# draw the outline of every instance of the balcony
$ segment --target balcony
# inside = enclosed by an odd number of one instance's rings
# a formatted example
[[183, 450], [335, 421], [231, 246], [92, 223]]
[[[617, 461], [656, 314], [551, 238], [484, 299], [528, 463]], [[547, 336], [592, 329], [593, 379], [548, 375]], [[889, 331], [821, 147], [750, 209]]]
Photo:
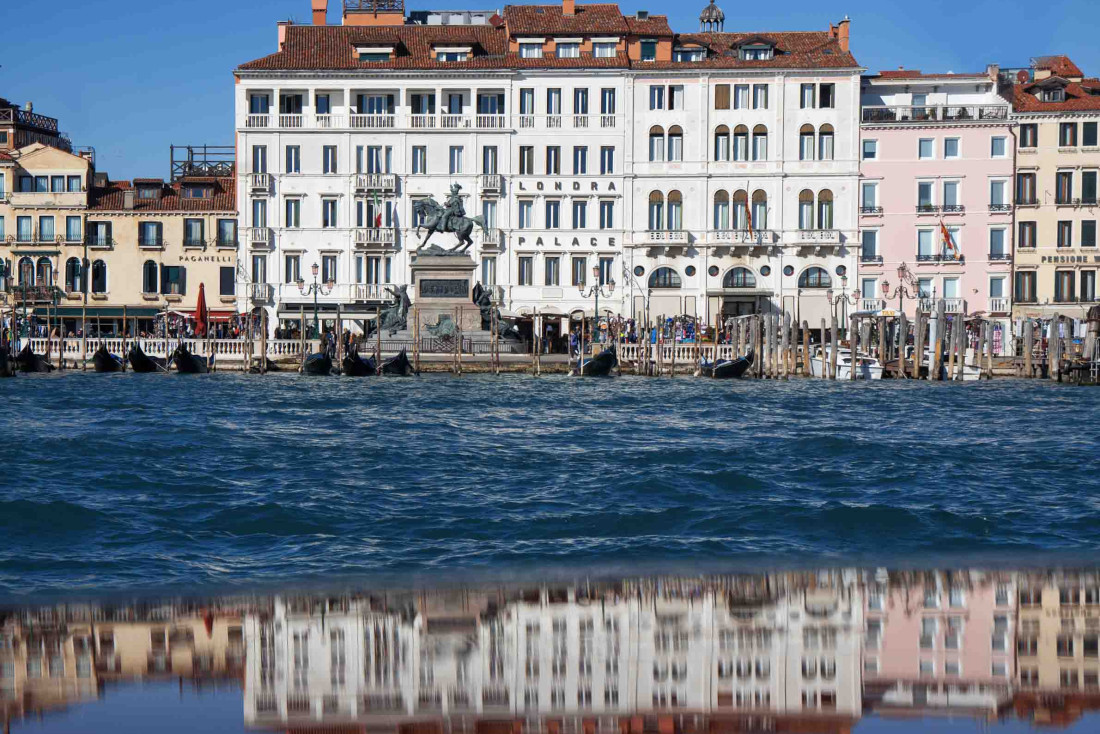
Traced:
[[1011, 262], [1013, 256], [1009, 253], [1003, 252], [990, 252], [987, 259], [991, 262]]
[[447, 130], [466, 129], [471, 128], [471, 116], [463, 114], [443, 114], [439, 116], [439, 128]]
[[395, 247], [396, 239], [395, 229], [391, 227], [382, 227], [378, 228], [356, 228], [354, 231], [354, 242], [357, 247], [374, 247], [391, 248]]
[[652, 243], [675, 244], [688, 244], [688, 233], [684, 230], [650, 230], [646, 232], [647, 241]]
[[[944, 301], [945, 305], [945, 313], [950, 314], [962, 313], [966, 306], [966, 300], [959, 298], [950, 298], [946, 299], [939, 299]], [[922, 297], [919, 301], [919, 308], [921, 312], [928, 313], [935, 313], [937, 300], [927, 297]]]
[[883, 207], [879, 206], [860, 206], [859, 211], [860, 214], [873, 215], [879, 215], [883, 214]]
[[1016, 197], [1015, 204], [1018, 206], [1037, 206], [1039, 203], [1037, 198], [1033, 195], [1029, 196], [1022, 195]]
[[961, 214], [965, 213], [965, 206], [958, 204], [947, 204], [942, 207], [941, 211], [945, 214]]
[[356, 174], [355, 179], [355, 189], [357, 193], [367, 193], [377, 191], [383, 193], [393, 193], [396, 189], [396, 174], [369, 173], [367, 174]]
[[272, 301], [274, 294], [274, 285], [266, 283], [253, 283], [247, 285], [248, 296], [253, 302], [266, 303]]
[[88, 234], [84, 243], [91, 248], [101, 248], [106, 249], [114, 246], [115, 242], [110, 236], [96, 235]]
[[1077, 207], [1081, 205], [1081, 199], [1070, 197], [1056, 196], [1055, 201], [1056, 206], [1070, 206]]
[[267, 114], [249, 114], [245, 116], [245, 123], [244, 127], [247, 129], [259, 129], [271, 127], [271, 115]]
[[387, 300], [390, 296], [384, 284], [352, 284], [349, 289], [349, 295], [351, 300], [358, 301], [382, 301]]
[[265, 246], [271, 243], [272, 239], [272, 232], [270, 228], [266, 227], [251, 227], [246, 230], [248, 234], [248, 241], [254, 246]]
[[886, 303], [884, 299], [878, 298], [861, 298], [859, 302], [860, 311], [869, 312], [878, 312], [882, 310], [886, 307]]
[[940, 209], [938, 206], [930, 204], [918, 204], [916, 207], [916, 212], [918, 215], [925, 214], [934, 214], [939, 213]]
[[477, 128], [483, 130], [503, 130], [507, 128], [507, 116], [500, 114], [479, 114], [475, 116], [474, 125]]
[[862, 108], [862, 122], [867, 123], [892, 124], [924, 124], [940, 122], [960, 123], [971, 122], [1008, 121], [1008, 105], [970, 105], [966, 106], [866, 106]]
[[498, 194], [502, 193], [503, 183], [503, 177], [499, 174], [482, 174], [479, 178], [480, 189], [483, 194], [490, 193]]
[[1012, 204], [992, 204], [992, 202], [989, 206], [989, 212], [1010, 212], [1014, 209]]
[[965, 262], [965, 256], [960, 254], [958, 258], [955, 257], [946, 253], [939, 253], [935, 254], [919, 254], [915, 257], [918, 263], [956, 262], [961, 263]]
[[864, 264], [883, 264], [883, 258], [881, 255], [869, 254], [860, 254], [860, 262]]
[[796, 238], [798, 244], [806, 245], [810, 244], [827, 245], [839, 245], [841, 241], [841, 234], [839, 230], [825, 229], [819, 229], [815, 230], [798, 230]]
[[352, 114], [349, 118], [349, 127], [353, 129], [370, 129], [374, 130], [385, 129], [394, 129], [396, 126], [396, 116], [393, 114]]
[[734, 229], [713, 231], [709, 233], [709, 241], [716, 244], [731, 244], [764, 246], [774, 244], [777, 240], [777, 233], [771, 230], [755, 230], [751, 232], [747, 229]]
[[482, 232], [481, 241], [482, 239], [481, 248], [484, 251], [499, 251], [502, 249], [504, 240], [502, 231], [497, 228], [489, 228]]
[[1008, 313], [1010, 308], [1009, 303], [1009, 299], [1004, 297], [996, 298], [991, 297], [988, 301], [988, 311], [991, 313]]
[[278, 126], [283, 129], [300, 129], [304, 127], [304, 115], [299, 113], [293, 114], [281, 114], [278, 115]]
[[272, 179], [272, 175], [268, 173], [263, 173], [255, 172], [249, 174], [249, 188], [254, 193], [268, 193], [271, 191]]
[[139, 237], [138, 244], [139, 248], [152, 249], [162, 249], [165, 243], [163, 237], [158, 235], [153, 237]]

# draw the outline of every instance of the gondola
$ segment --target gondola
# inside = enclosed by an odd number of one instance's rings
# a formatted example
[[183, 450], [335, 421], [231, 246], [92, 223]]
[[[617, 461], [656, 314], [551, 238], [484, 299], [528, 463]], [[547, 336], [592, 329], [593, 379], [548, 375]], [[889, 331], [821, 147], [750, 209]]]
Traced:
[[332, 359], [327, 352], [313, 353], [307, 357], [302, 365], [301, 370], [303, 374], [327, 376], [331, 374], [333, 365]]
[[[282, 371], [280, 367], [270, 359], [265, 357], [266, 364], [263, 367], [263, 372], [277, 372]], [[249, 374], [261, 374], [261, 368], [259, 364], [252, 364], [248, 370]]]
[[612, 369], [618, 365], [617, 354], [613, 346], [602, 351], [594, 357], [586, 360], [581, 364], [580, 373], [583, 376], [609, 376]]
[[377, 373], [376, 362], [373, 356], [364, 361], [357, 352], [353, 351], [347, 354], [343, 357], [342, 364], [343, 371], [345, 375], [358, 377], [361, 376], [372, 376]]
[[701, 375], [717, 379], [737, 379], [742, 377], [752, 365], [754, 357], [751, 349], [746, 355], [733, 360], [720, 359], [712, 364], [704, 362], [701, 366]]
[[54, 371], [55, 367], [49, 363], [45, 357], [33, 353], [29, 343], [20, 352], [15, 359], [18, 370], [22, 372], [31, 372], [46, 373]]
[[110, 353], [102, 342], [93, 355], [93, 363], [94, 371], [98, 373], [108, 373], [119, 372], [123, 370], [124, 366], [123, 360], [118, 356]]
[[136, 342], [131, 345], [128, 357], [133, 372], [140, 373], [167, 372], [167, 360], [163, 358], [147, 356]]
[[12, 357], [10, 351], [7, 347], [0, 347], [0, 378], [11, 377], [16, 377], [16, 365], [15, 361]]
[[407, 356], [406, 352], [403, 348], [400, 353], [384, 361], [381, 370], [383, 375], [390, 375], [409, 376], [414, 374], [413, 367]]
[[191, 353], [185, 344], [180, 343], [172, 356], [172, 360], [176, 366], [177, 372], [184, 374], [204, 374], [208, 373], [213, 361], [213, 357], [206, 359]]

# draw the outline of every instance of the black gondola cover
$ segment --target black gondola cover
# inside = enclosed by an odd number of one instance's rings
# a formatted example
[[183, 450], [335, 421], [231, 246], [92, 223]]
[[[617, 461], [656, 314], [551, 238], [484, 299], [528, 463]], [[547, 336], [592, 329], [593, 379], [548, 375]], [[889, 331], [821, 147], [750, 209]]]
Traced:
[[602, 351], [594, 357], [584, 361], [579, 372], [583, 376], [609, 376], [611, 372], [618, 364], [616, 349], [612, 346]]
[[40, 372], [45, 373], [53, 371], [55, 368], [44, 357], [34, 354], [31, 349], [29, 342], [19, 353], [15, 359], [19, 371], [26, 372]]
[[358, 353], [353, 351], [344, 356], [342, 362], [342, 366], [344, 374], [350, 376], [374, 376], [377, 372], [375, 360], [373, 356], [364, 361]]
[[718, 360], [714, 363], [704, 363], [701, 368], [702, 374], [715, 379], [734, 379], [741, 378], [753, 363], [753, 353], [751, 349], [746, 355], [733, 360]]
[[11, 355], [10, 350], [5, 346], [0, 348], [0, 378], [16, 376], [16, 364], [14, 359]]
[[204, 374], [208, 373], [213, 358], [208, 359], [192, 354], [186, 346], [181, 343], [174, 352], [172, 359], [176, 366], [177, 372], [185, 374]]
[[167, 360], [163, 358], [147, 356], [137, 343], [132, 343], [128, 356], [131, 367], [135, 373], [149, 373], [161, 371], [167, 372]]
[[413, 367], [407, 356], [406, 351], [403, 349], [400, 353], [384, 361], [382, 367], [382, 374], [387, 375], [391, 375], [408, 376], [413, 374]]
[[93, 355], [94, 372], [101, 373], [120, 372], [123, 368], [123, 363], [120, 357], [109, 352], [104, 344], [101, 344]]
[[310, 375], [331, 375], [333, 364], [331, 357], [326, 352], [322, 353], [315, 353], [308, 356], [302, 366], [302, 373]]

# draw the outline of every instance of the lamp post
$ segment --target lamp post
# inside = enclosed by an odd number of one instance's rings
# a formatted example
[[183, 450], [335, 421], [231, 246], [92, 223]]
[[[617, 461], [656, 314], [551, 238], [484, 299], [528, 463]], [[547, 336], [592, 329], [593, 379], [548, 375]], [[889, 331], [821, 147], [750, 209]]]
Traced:
[[[589, 297], [595, 296], [595, 318], [596, 328], [598, 328], [599, 321], [598, 300], [603, 290], [603, 286], [600, 282], [601, 271], [598, 264], [593, 266], [592, 271], [594, 280], [593, 285], [586, 289], [583, 282], [578, 284], [578, 290], [582, 299]], [[582, 335], [579, 343], [578, 370], [583, 365], [583, 329], [582, 327]], [[609, 297], [614, 294], [615, 284], [614, 279], [610, 279], [607, 285], [607, 291], [604, 297]], [[583, 310], [582, 312], [582, 324], [583, 322]]]
[[915, 277], [912, 274], [908, 269], [907, 265], [903, 261], [897, 270], [899, 282], [891, 295], [889, 288], [889, 282], [885, 280], [882, 283], [883, 298], [889, 300], [896, 296], [899, 300], [899, 313], [905, 312], [903, 306], [905, 297], [914, 298], [919, 297], [919, 291]]
[[853, 290], [850, 294], [845, 290], [847, 281], [847, 277], [842, 277], [842, 291], [834, 296], [834, 292], [831, 288], [826, 291], [826, 296], [831, 305], [834, 318], [837, 316], [836, 311], [838, 305], [845, 304], [845, 310], [841, 318], [841, 322], [838, 328], [846, 328], [846, 307], [848, 303], [854, 304], [858, 301], [859, 295], [859, 291]]
[[300, 293], [304, 296], [313, 295], [313, 315], [314, 337], [319, 336], [318, 297], [319, 292], [324, 295], [328, 295], [334, 289], [334, 282], [330, 280], [323, 284], [318, 283], [319, 266], [315, 262], [311, 267], [311, 271], [313, 279], [313, 283], [307, 286], [304, 280], [300, 278], [297, 283]]

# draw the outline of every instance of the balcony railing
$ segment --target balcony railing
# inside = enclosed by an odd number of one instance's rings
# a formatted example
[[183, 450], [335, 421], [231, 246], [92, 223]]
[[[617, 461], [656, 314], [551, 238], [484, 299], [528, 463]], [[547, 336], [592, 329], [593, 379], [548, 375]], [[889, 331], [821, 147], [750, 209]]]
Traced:
[[988, 260], [992, 262], [1003, 261], [1011, 261], [1012, 257], [1010, 253], [1002, 252], [990, 252], [988, 255]]
[[8, 108], [0, 109], [0, 122], [12, 122], [22, 125], [37, 128], [52, 133], [57, 133], [58, 129], [58, 123], [57, 119], [36, 113], [15, 108], [10, 107]]
[[996, 298], [990, 297], [988, 304], [988, 309], [990, 313], [1007, 313], [1009, 310], [1009, 299], [1004, 297]]
[[881, 255], [871, 254], [860, 254], [860, 262], [867, 264], [883, 264], [883, 258]]
[[395, 229], [391, 227], [382, 227], [378, 228], [357, 228], [354, 232], [354, 241], [357, 246], [373, 246], [394, 247], [396, 240]]
[[484, 230], [481, 237], [483, 250], [498, 250], [502, 248], [503, 244], [503, 232], [498, 228], [489, 228]]
[[961, 255], [957, 258], [950, 254], [946, 253], [938, 253], [934, 254], [918, 254], [916, 258], [918, 262], [965, 262], [965, 256]]
[[267, 227], [252, 227], [247, 229], [249, 242], [253, 244], [267, 244], [271, 242], [271, 229]]
[[85, 242], [88, 247], [99, 248], [108, 248], [113, 246], [116, 242], [109, 236], [91, 235], [87, 235]]
[[274, 295], [274, 285], [266, 283], [252, 283], [247, 285], [248, 294], [249, 298], [255, 302], [268, 302], [272, 300]]
[[304, 127], [304, 115], [300, 113], [292, 113], [286, 114], [280, 113], [278, 116], [278, 124], [280, 128], [289, 129], [296, 129]]
[[351, 129], [392, 129], [396, 127], [396, 116], [393, 114], [352, 114], [349, 119]]
[[647, 238], [649, 242], [676, 244], [686, 244], [688, 241], [688, 233], [684, 230], [649, 230], [647, 233]]
[[442, 129], [463, 129], [471, 127], [471, 116], [463, 114], [440, 114], [439, 127]]
[[969, 105], [967, 106], [866, 106], [862, 108], [862, 121], [866, 123], [894, 123], [921, 124], [935, 122], [951, 122], [955, 123], [966, 122], [1003, 121], [1008, 120], [1008, 105]]
[[245, 118], [245, 128], [253, 129], [256, 128], [266, 128], [271, 127], [271, 115], [267, 114], [248, 114]]
[[436, 113], [414, 114], [399, 110], [395, 113], [375, 114], [296, 114], [257, 113], [244, 115], [240, 125], [245, 129], [283, 129], [288, 130], [311, 129], [394, 130], [412, 129], [417, 130], [457, 129], [506, 130], [513, 128], [554, 130], [565, 128], [584, 130], [596, 128], [613, 129], [618, 126], [618, 116], [614, 114], [533, 115], [527, 114], [518, 115], [474, 113]]
[[733, 229], [729, 230], [718, 230], [709, 232], [709, 240], [713, 243], [747, 244], [752, 245], [767, 245], [774, 244], [777, 239], [777, 233], [771, 230], [759, 230], [755, 229], [751, 232], [747, 229]]
[[885, 300], [880, 298], [861, 298], [859, 302], [860, 308], [861, 311], [870, 312], [877, 312], [883, 310], [885, 307]]
[[861, 205], [859, 209], [860, 214], [883, 214], [883, 207], [879, 206], [873, 206]]
[[948, 204], [942, 206], [942, 212], [946, 214], [960, 214], [965, 212], [965, 206], [960, 204]]
[[995, 204], [991, 203], [989, 206], [989, 212], [1011, 212], [1013, 208], [1012, 204], [1003, 203], [1001, 204]]
[[483, 193], [501, 193], [502, 189], [502, 176], [499, 174], [482, 174], [480, 177], [480, 188]]
[[154, 237], [139, 237], [138, 244], [140, 248], [164, 248], [164, 240], [162, 236], [156, 236]]
[[387, 299], [390, 296], [384, 284], [353, 284], [350, 289], [350, 293], [352, 300], [359, 301], [378, 301]]
[[840, 244], [841, 237], [839, 230], [827, 229], [817, 229], [815, 230], [798, 230], [797, 235], [798, 242], [802, 244]]
[[502, 130], [507, 128], [507, 117], [502, 114], [479, 114], [475, 116], [474, 125], [477, 129], [494, 130]]
[[254, 192], [269, 192], [271, 188], [272, 176], [268, 173], [254, 172], [249, 174], [249, 187]]
[[934, 214], [939, 212], [940, 210], [938, 206], [930, 204], [918, 204], [916, 207], [916, 214]]
[[949, 314], [962, 313], [966, 307], [966, 300], [959, 298], [944, 298], [945, 306], [945, 312]]
[[1034, 195], [1030, 196], [1022, 196], [1016, 196], [1015, 204], [1021, 206], [1034, 206], [1039, 204], [1038, 199]]
[[372, 191], [393, 192], [396, 188], [396, 174], [372, 173], [365, 174], [356, 174], [355, 179], [355, 188], [357, 192], [367, 192]]

